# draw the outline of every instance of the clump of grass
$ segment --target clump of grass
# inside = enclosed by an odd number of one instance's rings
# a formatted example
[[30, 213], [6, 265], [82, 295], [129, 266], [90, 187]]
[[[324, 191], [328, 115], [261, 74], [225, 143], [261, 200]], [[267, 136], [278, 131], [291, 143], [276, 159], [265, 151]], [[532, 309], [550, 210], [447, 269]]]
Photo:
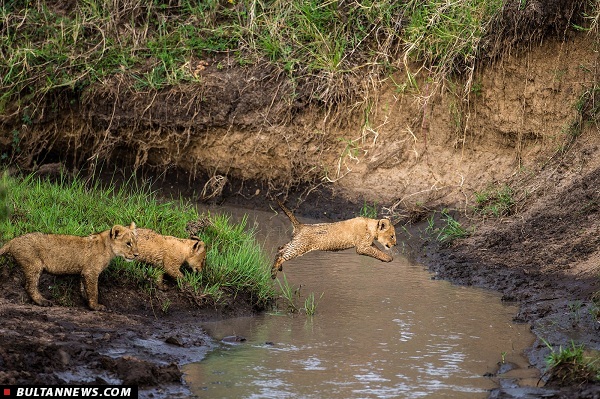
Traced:
[[[113, 185], [103, 186], [99, 183], [87, 184], [79, 179], [68, 179], [64, 176], [54, 183], [31, 174], [23, 178], [4, 177], [4, 181], [8, 194], [8, 205], [12, 215], [1, 224], [0, 241], [5, 242], [17, 236], [34, 231], [57, 234], [66, 234], [83, 236], [109, 229], [114, 224], [128, 225], [133, 220], [138, 226], [156, 230], [162, 234], [183, 237], [187, 236], [186, 227], [188, 222], [199, 218], [197, 210], [184, 200], [160, 202], [149, 188], [131, 181], [117, 188]], [[254, 238], [254, 230], [246, 228], [246, 218], [239, 224], [231, 223], [228, 217], [209, 215], [210, 227], [200, 234], [208, 247], [206, 268], [201, 274], [186, 272], [183, 283], [188, 283], [194, 290], [217, 301], [225, 297], [232, 298], [241, 293], [249, 295], [254, 304], [264, 305], [274, 297], [269, 262], [264, 251]], [[107, 273], [122, 276], [136, 283], [144, 290], [154, 290], [156, 279], [161, 270], [156, 267], [136, 262], [126, 262], [118, 258], [111, 263]]]
[[435, 227], [435, 212], [428, 220], [428, 225], [426, 228], [426, 232], [432, 235], [435, 235], [437, 241], [444, 243], [450, 243], [456, 239], [468, 237], [471, 233], [470, 231], [466, 229], [455, 219], [450, 215], [448, 209], [443, 209], [441, 212], [441, 220], [445, 223], [440, 227]]
[[476, 200], [475, 210], [479, 213], [485, 216], [492, 216], [496, 217], [507, 216], [511, 214], [515, 205], [514, 192], [507, 184], [499, 187], [491, 187], [479, 192], [475, 192], [475, 202]]
[[[305, 299], [304, 306], [304, 310], [307, 316], [313, 316], [316, 312], [316, 310], [318, 303], [315, 298], [315, 294], [314, 293], [310, 293]], [[323, 293], [322, 293], [319, 298], [320, 300], [323, 296]]]
[[360, 216], [370, 218], [376, 219], [378, 215], [377, 207], [377, 203], [375, 202], [374, 201], [373, 205], [369, 205], [365, 200], [364, 203], [360, 210]]
[[564, 348], [561, 346], [557, 349], [553, 348], [547, 341], [544, 341], [546, 345], [552, 351], [545, 360], [548, 368], [547, 373], [551, 374], [548, 383], [563, 386], [570, 386], [590, 382], [596, 382], [600, 381], [600, 358], [585, 357], [585, 350], [583, 345], [578, 345], [571, 341], [571, 345]]
[[373, 0], [366, 2], [348, 2], [305, 0], [277, 1], [180, 1], [175, 4], [137, 0], [117, 0], [109, 2], [90, 0], [61, 6], [43, 2], [8, 1], [0, 10], [0, 45], [4, 62], [0, 62], [0, 114], [14, 103], [31, 117], [41, 100], [60, 97], [67, 102], [76, 99], [86, 88], [118, 75], [126, 78], [121, 81], [134, 91], [157, 90], [182, 83], [198, 81], [198, 72], [209, 54], [226, 53], [240, 65], [268, 62], [290, 78], [292, 82], [311, 81], [313, 99], [328, 104], [363, 98], [368, 84], [361, 88], [352, 83], [360, 72], [376, 75], [389, 73], [406, 46], [407, 58], [422, 62], [443, 73], [473, 65], [482, 38], [490, 21], [502, 5], [502, 0], [461, 0], [454, 2], [438, 0], [396, 2], [389, 0]]
[[298, 295], [299, 289], [294, 289], [288, 282], [285, 273], [282, 273], [282, 279], [277, 279], [279, 286], [281, 295], [287, 307], [287, 311], [290, 313], [298, 313], [298, 307], [296, 301]]
[[405, 14], [408, 20], [404, 37], [408, 44], [407, 57], [422, 61], [431, 66], [435, 80], [441, 81], [455, 71], [472, 70], [480, 48], [480, 43], [485, 34], [493, 18], [502, 7], [502, 0], [462, 0], [451, 2], [443, 0], [412, 0], [405, 3]]
[[271, 276], [270, 261], [262, 247], [255, 239], [255, 228], [247, 226], [247, 214], [236, 224], [231, 222], [229, 216], [207, 214], [207, 227], [198, 232], [198, 236], [204, 241], [208, 249], [206, 259], [207, 267], [203, 270], [201, 284], [212, 289], [216, 287], [234, 297], [242, 293], [250, 294], [254, 303], [264, 306], [275, 296]]

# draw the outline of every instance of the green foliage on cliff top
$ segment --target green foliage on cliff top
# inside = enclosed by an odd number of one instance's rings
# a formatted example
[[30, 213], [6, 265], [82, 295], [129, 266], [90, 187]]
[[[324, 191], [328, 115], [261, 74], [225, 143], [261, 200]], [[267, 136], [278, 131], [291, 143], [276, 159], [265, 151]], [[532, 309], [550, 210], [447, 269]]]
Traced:
[[[7, 0], [0, 4], [0, 114], [31, 107], [29, 115], [51, 94], [67, 92], [72, 102], [76, 102], [80, 93], [90, 85], [118, 77], [120, 83], [138, 91], [154, 90], [186, 82], [201, 82], [201, 73], [211, 55], [218, 59], [218, 68], [268, 63], [295, 82], [309, 82], [317, 93], [314, 97], [323, 100], [336, 100], [343, 97], [343, 91], [356, 90], [354, 76], [378, 78], [413, 61], [426, 66], [430, 78], [439, 81], [455, 72], [472, 71], [477, 59], [482, 56], [482, 38], [489, 36], [493, 22], [506, 13], [510, 21], [556, 20], [525, 2], [512, 2], [505, 0], [460, 0], [449, 2], [445, 0], [325, 0], [168, 0], [68, 0], [59, 2]], [[598, 0], [590, 0], [582, 19], [594, 28], [600, 12]], [[496, 23], [506, 31], [517, 32], [523, 29]], [[564, 5], [581, 13], [580, 8]], [[554, 7], [558, 17], [562, 9]]]
[[305, 0], [282, 1], [268, 0], [149, 1], [135, 0], [90, 0], [57, 2], [8, 0], [0, 6], [0, 113], [5, 113], [9, 104], [21, 106], [36, 105], [47, 95], [65, 88], [76, 95], [90, 85], [118, 75], [137, 90], [157, 89], [184, 82], [197, 81], [205, 59], [212, 54], [222, 54], [242, 65], [269, 62], [293, 79], [325, 77], [334, 84], [337, 76], [369, 72], [383, 73], [399, 66], [405, 52], [409, 60], [424, 61], [433, 69], [453, 70], [473, 61], [477, 55], [479, 41], [491, 19], [501, 6], [502, 0], [462, 0], [450, 3], [442, 0], [417, 1], [365, 0], [353, 2]]

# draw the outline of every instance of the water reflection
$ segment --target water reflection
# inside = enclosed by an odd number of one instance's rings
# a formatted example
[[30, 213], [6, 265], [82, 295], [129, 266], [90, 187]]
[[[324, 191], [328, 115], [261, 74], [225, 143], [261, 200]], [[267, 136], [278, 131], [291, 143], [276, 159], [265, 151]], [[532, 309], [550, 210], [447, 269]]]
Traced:
[[[385, 263], [355, 254], [353, 249], [336, 253], [315, 252], [285, 263], [284, 272], [290, 285], [300, 288], [298, 306], [312, 292], [317, 299], [316, 315], [271, 313], [251, 318], [243, 318], [207, 323], [203, 326], [217, 339], [236, 334], [248, 339], [242, 344], [223, 344], [203, 361], [185, 367], [186, 379], [198, 397], [223, 398], [386, 398], [410, 397], [483, 398], [496, 384], [488, 378], [483, 377], [484, 373], [495, 371], [502, 357], [524, 368], [529, 364], [521, 353], [534, 340], [527, 326], [511, 323], [517, 308], [501, 304], [497, 295], [483, 290], [453, 286], [445, 281], [431, 280], [429, 272], [396, 254], [394, 262]], [[269, 218], [259, 214], [258, 222], [270, 252], [286, 241], [289, 235], [284, 217]]]

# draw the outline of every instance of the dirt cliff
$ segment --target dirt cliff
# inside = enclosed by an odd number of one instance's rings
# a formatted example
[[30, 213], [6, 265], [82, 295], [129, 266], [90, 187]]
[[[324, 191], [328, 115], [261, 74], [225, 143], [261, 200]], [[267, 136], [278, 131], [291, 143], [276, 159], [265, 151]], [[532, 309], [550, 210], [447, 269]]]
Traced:
[[[366, 200], [397, 209], [425, 205], [472, 204], [474, 192], [513, 176], [537, 170], [580, 134], [581, 112], [577, 107], [585, 93], [593, 90], [598, 79], [598, 55], [593, 37], [581, 32], [564, 41], [549, 41], [525, 51], [516, 51], [475, 73], [469, 94], [462, 93], [463, 81], [446, 81], [443, 87], [432, 81], [424, 68], [415, 75], [401, 69], [382, 81], [372, 82], [377, 88], [372, 96], [347, 109], [333, 111], [315, 101], [308, 102], [301, 92], [292, 97], [290, 83], [266, 66], [243, 68], [219, 55], [202, 61], [199, 71], [203, 83], [147, 93], [133, 93], [118, 74], [102, 85], [92, 86], [83, 93], [82, 100], [54, 114], [49, 110], [34, 124], [22, 126], [20, 147], [29, 149], [17, 161], [24, 167], [57, 159], [84, 168], [108, 162], [139, 167], [152, 171], [177, 169], [186, 173], [198, 194], [209, 195], [230, 181], [261, 181], [261, 194], [303, 187], [326, 186], [354, 201]], [[11, 145], [8, 132], [3, 139], [4, 145]]]

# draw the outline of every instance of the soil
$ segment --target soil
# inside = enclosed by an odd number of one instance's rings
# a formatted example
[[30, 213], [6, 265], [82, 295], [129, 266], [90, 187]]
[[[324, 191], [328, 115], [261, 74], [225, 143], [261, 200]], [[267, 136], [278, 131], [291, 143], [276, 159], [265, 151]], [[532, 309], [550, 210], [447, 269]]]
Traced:
[[0, 310], [0, 384], [121, 384], [140, 386], [140, 397], [188, 397], [192, 394], [184, 383], [180, 366], [203, 359], [207, 351], [214, 347], [214, 342], [199, 325], [200, 321], [254, 314], [255, 310], [241, 297], [234, 302], [215, 307], [199, 301], [197, 296], [180, 290], [174, 282], [167, 281], [167, 290], [143, 290], [138, 287], [109, 280], [106, 272], [100, 277], [99, 298], [108, 310], [98, 312], [90, 311], [79, 294], [79, 278], [75, 276], [54, 276], [43, 274], [39, 289], [46, 298], [54, 298], [54, 307], [40, 307], [30, 301], [24, 289], [24, 277], [19, 267], [2, 267]]

